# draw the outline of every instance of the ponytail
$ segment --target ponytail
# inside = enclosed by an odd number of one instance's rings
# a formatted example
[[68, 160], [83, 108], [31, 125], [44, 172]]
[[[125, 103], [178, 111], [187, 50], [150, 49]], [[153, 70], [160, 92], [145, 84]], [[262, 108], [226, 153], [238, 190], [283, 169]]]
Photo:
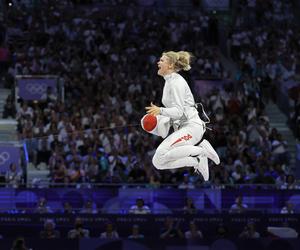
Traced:
[[170, 63], [174, 65], [174, 69], [178, 72], [182, 70], [187, 71], [191, 69], [190, 63], [191, 63], [192, 54], [190, 52], [184, 51], [175, 52], [173, 51], [167, 51], [169, 52], [165, 52], [162, 54], [169, 58]]

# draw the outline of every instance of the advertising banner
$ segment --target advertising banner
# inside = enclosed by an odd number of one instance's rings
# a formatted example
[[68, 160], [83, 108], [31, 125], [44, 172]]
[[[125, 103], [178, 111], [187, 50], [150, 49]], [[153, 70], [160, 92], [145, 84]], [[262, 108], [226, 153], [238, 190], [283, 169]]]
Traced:
[[18, 96], [24, 100], [42, 100], [44, 99], [47, 92], [47, 88], [50, 87], [52, 91], [52, 95], [57, 93], [57, 78], [23, 78], [19, 77], [21, 78], [17, 78]]
[[19, 165], [20, 153], [20, 148], [19, 148], [15, 146], [6, 146], [0, 145], [0, 173], [4, 173], [9, 169], [9, 165], [12, 163], [15, 163], [18, 169]]

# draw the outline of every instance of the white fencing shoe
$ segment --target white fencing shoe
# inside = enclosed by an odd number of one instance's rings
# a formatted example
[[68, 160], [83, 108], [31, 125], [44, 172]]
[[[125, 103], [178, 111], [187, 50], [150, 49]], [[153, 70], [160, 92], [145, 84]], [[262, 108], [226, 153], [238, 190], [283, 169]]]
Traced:
[[199, 156], [197, 157], [198, 163], [195, 167], [194, 166], [195, 171], [197, 174], [201, 174], [203, 177], [204, 181], [208, 181], [209, 179], [209, 173], [208, 162], [208, 158], [206, 157]]
[[208, 157], [210, 159], [217, 165], [220, 163], [220, 159], [217, 153], [212, 146], [208, 141], [204, 139], [204, 140], [198, 145], [204, 149], [204, 155]]

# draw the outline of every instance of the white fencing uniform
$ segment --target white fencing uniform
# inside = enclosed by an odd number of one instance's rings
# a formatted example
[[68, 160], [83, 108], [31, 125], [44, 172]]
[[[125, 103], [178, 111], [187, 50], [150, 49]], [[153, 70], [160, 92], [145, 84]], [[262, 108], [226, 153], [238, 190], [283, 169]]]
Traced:
[[198, 163], [196, 156], [203, 154], [203, 148], [199, 146], [195, 146], [202, 138], [205, 131], [205, 123], [201, 120], [195, 107], [195, 103], [193, 95], [187, 83], [183, 77], [177, 73], [171, 73], [171, 74], [164, 76], [165, 82], [163, 91], [162, 102], [165, 107], [161, 108], [160, 115], [167, 117], [169, 117], [174, 126], [175, 131], [162, 142], [157, 149], [152, 161], [154, 165], [157, 169], [172, 169], [190, 166], [191, 167], [195, 167]]

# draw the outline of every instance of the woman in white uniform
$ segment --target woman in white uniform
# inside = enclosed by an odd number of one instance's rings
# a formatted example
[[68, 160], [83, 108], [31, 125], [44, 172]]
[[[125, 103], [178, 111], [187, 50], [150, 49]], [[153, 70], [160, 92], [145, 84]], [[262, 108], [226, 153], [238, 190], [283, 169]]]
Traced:
[[205, 131], [205, 122], [200, 119], [195, 103], [193, 95], [186, 81], [178, 72], [182, 70], [186, 71], [191, 69], [190, 63], [191, 53], [183, 51], [178, 52], [171, 51], [163, 53], [158, 63], [158, 75], [162, 76], [165, 80], [162, 99], [163, 107], [159, 107], [151, 103], [150, 107], [146, 107], [147, 113], [155, 116], [159, 115], [163, 117], [168, 117], [172, 123], [175, 131], [165, 139], [159, 146], [156, 151], [152, 161], [154, 166], [158, 169], [172, 169], [184, 167], [194, 167], [197, 173], [201, 173], [206, 182], [209, 178], [208, 162], [207, 158], [211, 159], [215, 164], [219, 164], [220, 160], [216, 152], [207, 140], [203, 140], [199, 145], [195, 145], [200, 142]]

